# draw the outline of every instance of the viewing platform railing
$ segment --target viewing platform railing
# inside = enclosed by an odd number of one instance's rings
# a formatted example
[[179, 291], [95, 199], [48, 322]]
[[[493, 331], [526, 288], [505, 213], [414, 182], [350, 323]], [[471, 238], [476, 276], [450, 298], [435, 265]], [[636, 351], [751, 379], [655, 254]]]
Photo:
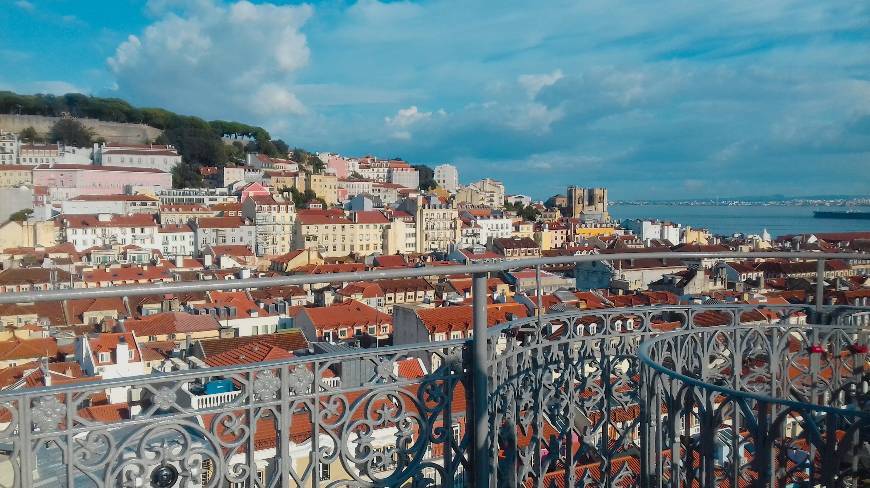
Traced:
[[[0, 392], [0, 486], [134, 487], [457, 486], [855, 486], [868, 478], [868, 327], [866, 307], [824, 303], [824, 280], [818, 280], [812, 304], [718, 303], [569, 310], [544, 314], [540, 292], [535, 315], [491, 327], [487, 315], [487, 273], [534, 268], [540, 291], [542, 266], [647, 258], [690, 261], [759, 258], [817, 260], [817, 277], [824, 276], [826, 259], [866, 261], [870, 255], [840, 253], [640, 253], [632, 252], [322, 275], [306, 275], [85, 289], [79, 288], [0, 294], [0, 303], [164, 294], [409, 277], [472, 275], [473, 325], [471, 338], [355, 350], [237, 366], [197, 369]], [[233, 395], [220, 395], [220, 401], [191, 402], [191, 388], [218, 379], [232, 385]], [[424, 375], [416, 377], [398, 374], [398, 361], [420, 360]], [[126, 395], [129, 411], [113, 413], [105, 398], [121, 391]], [[342, 371], [356, 371], [356, 381], [346, 381]]]

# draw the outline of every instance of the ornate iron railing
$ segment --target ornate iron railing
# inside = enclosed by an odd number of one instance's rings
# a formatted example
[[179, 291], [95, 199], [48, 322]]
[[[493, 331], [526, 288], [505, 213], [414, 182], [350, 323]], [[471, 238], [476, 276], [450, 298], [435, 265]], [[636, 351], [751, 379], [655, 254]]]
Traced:
[[845, 325], [826, 326], [787, 323], [683, 330], [661, 335], [643, 344], [640, 353], [643, 364], [643, 451], [647, 457], [642, 477], [644, 486], [863, 486], [870, 482], [870, 371], [866, 368], [870, 328]]
[[[462, 266], [320, 276], [298, 276], [188, 284], [180, 283], [87, 290], [62, 290], [0, 295], [0, 303], [108, 296], [125, 296], [351, 280], [474, 273], [474, 338], [307, 356], [243, 366], [199, 369], [46, 388], [0, 391], [0, 486], [294, 487], [299, 486], [647, 486], [782, 485], [782, 479], [800, 486], [857, 480], [863, 471], [860, 449], [866, 445], [867, 379], [863, 375], [868, 315], [857, 308], [816, 304], [779, 306], [738, 304], [679, 305], [577, 310], [533, 316], [488, 329], [486, 273], [555, 264], [646, 257], [693, 259], [754, 257], [859, 258], [863, 256], [804, 253], [632, 253], [624, 255], [564, 257]], [[809, 364], [802, 375], [837, 370], [826, 383], [808, 387], [795, 379], [780, 385], [781, 357], [771, 361], [717, 344], [725, 336], [731, 345], [778, 341], [769, 350], [779, 350], [797, 330], [830, 354], [843, 354], [843, 359]], [[131, 400], [128, 416], [106, 412], [105, 398], [121, 391]], [[396, 361], [418, 358], [428, 372], [419, 378], [398, 375]], [[741, 391], [741, 384], [753, 385], [744, 369], [772, 385], [768, 391]], [[200, 386], [217, 378], [232, 389], [208, 395]], [[827, 462], [846, 452], [853, 453], [848, 470]], [[728, 445], [718, 440], [724, 425], [735, 433]], [[799, 323], [806, 317], [833, 325], [822, 328]], [[786, 415], [789, 432], [774, 420]], [[759, 373], [767, 363], [773, 373]], [[804, 445], [809, 455], [795, 454]]]

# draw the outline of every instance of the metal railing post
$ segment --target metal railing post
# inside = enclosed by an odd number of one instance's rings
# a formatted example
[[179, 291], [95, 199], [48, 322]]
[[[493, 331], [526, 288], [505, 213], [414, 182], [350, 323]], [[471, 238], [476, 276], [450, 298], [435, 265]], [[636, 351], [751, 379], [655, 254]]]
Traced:
[[474, 395], [473, 399], [474, 429], [473, 479], [478, 488], [483, 488], [490, 485], [489, 472], [489, 447], [487, 443], [489, 435], [488, 406], [487, 333], [488, 326], [487, 311], [487, 300], [488, 294], [486, 273], [474, 273], [472, 287], [473, 301], [473, 352], [471, 369], [473, 376]]
[[818, 259], [817, 261], [816, 274], [815, 309], [819, 318], [821, 317], [822, 309], [824, 302], [824, 291], [825, 283], [824, 279], [825, 273], [825, 259]]

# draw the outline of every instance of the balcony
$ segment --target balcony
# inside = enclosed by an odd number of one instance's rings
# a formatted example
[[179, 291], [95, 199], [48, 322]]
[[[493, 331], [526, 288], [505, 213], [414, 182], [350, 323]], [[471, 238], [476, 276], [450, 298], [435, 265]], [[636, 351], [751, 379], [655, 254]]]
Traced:
[[[719, 303], [573, 310], [530, 317], [487, 328], [487, 272], [597, 260], [604, 256], [568, 256], [465, 266], [409, 269], [330, 275], [332, 280], [445, 275], [472, 272], [475, 301], [473, 338], [313, 355], [250, 365], [200, 369], [0, 393], [0, 486], [134, 487], [497, 486], [617, 486], [860, 486], [870, 480], [870, 375], [867, 370], [869, 335], [867, 309], [848, 305]], [[163, 293], [314, 283], [323, 277], [297, 276], [0, 295], [0, 302]], [[91, 408], [105, 392], [125, 389], [136, 399], [129, 415], [93, 415]], [[647, 256], [675, 258], [801, 257], [834, 259], [834, 255], [785, 253], [743, 254], [658, 253]], [[333, 372], [352, 362], [365, 377], [359, 382], [337, 381]], [[419, 377], [401, 375], [398, 361], [419, 358], [427, 372]], [[193, 394], [217, 377], [233, 385]]]

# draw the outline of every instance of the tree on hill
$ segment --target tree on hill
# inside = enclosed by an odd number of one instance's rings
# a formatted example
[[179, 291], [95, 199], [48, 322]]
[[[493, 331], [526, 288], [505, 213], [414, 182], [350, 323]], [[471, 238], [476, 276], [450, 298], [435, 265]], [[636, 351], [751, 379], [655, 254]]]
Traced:
[[32, 143], [40, 139], [39, 135], [34, 127], [30, 126], [23, 129], [19, 134], [19, 139], [25, 142]]
[[321, 173], [326, 167], [325, 163], [316, 155], [305, 150], [297, 147], [290, 152], [290, 159], [302, 165], [311, 166], [311, 171], [317, 174]]
[[276, 148], [280, 154], [281, 158], [286, 158], [289, 152], [289, 147], [283, 140], [279, 139], [271, 141]]
[[437, 184], [434, 179], [434, 170], [430, 167], [426, 165], [422, 164], [412, 165], [412, 167], [418, 171], [419, 175], [419, 188], [424, 191], [433, 189], [437, 187]]
[[200, 165], [196, 164], [182, 163], [173, 167], [172, 171], [173, 187], [176, 188], [199, 188], [203, 186], [203, 179], [199, 170]]
[[19, 223], [27, 221], [28, 217], [33, 214], [33, 209], [29, 208], [26, 208], [13, 213], [12, 213], [9, 218], [10, 221], [19, 222]]
[[52, 127], [49, 137], [51, 141], [55, 142], [57, 141], [61, 142], [65, 145], [79, 147], [87, 147], [92, 144], [93, 136], [93, 132], [76, 120], [72, 119], [60, 119]]
[[227, 146], [207, 128], [186, 126], [167, 129], [156, 141], [161, 144], [171, 144], [177, 148], [185, 163], [198, 165], [224, 167], [228, 160], [227, 153]]
[[328, 206], [324, 200], [316, 196], [315, 192], [310, 189], [306, 189], [304, 192], [300, 192], [296, 187], [290, 187], [288, 191], [286, 187], [281, 190], [283, 192], [289, 191], [295, 207], [298, 209], [304, 208], [307, 203], [312, 200], [320, 202], [324, 208], [328, 208]]

